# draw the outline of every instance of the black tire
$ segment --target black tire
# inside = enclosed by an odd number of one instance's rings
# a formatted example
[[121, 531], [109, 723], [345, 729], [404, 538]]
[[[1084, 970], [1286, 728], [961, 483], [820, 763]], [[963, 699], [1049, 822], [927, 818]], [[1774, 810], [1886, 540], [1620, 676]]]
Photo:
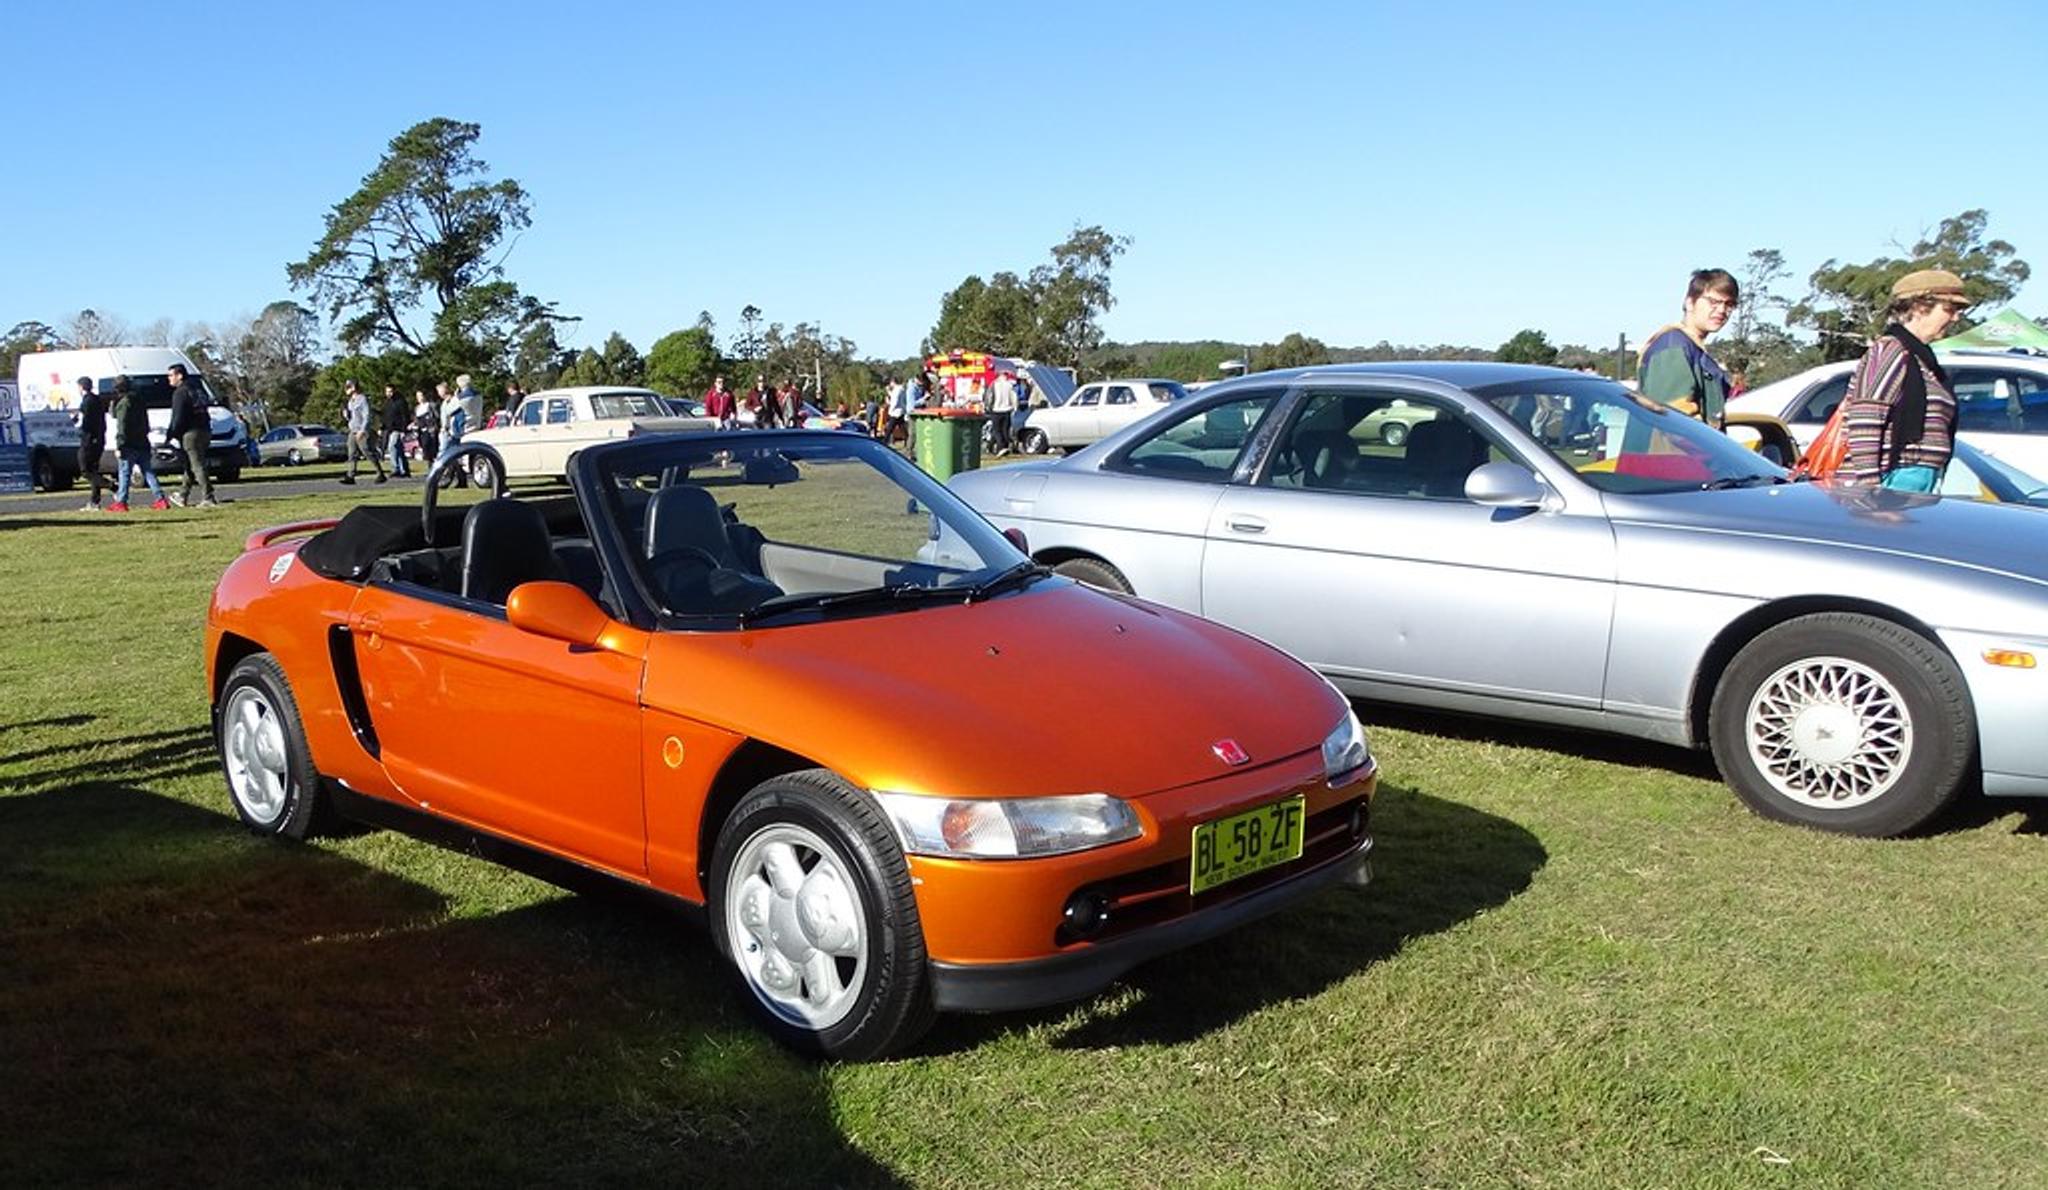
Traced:
[[1403, 423], [1396, 421], [1383, 422], [1380, 432], [1381, 441], [1386, 445], [1392, 447], [1399, 447], [1404, 443], [1409, 434], [1410, 427]]
[[57, 465], [56, 460], [45, 450], [38, 448], [31, 459], [31, 474], [33, 486], [46, 492], [59, 492], [67, 490], [72, 486], [72, 477]]
[[476, 454], [468, 461], [467, 468], [471, 483], [479, 489], [496, 490], [502, 486], [502, 478], [498, 474], [498, 465], [488, 454]]
[[1050, 446], [1049, 439], [1042, 429], [1027, 427], [1019, 434], [1018, 443], [1024, 453], [1036, 455], [1048, 453]]
[[[712, 937], [771, 1033], [785, 1045], [808, 1054], [857, 1062], [902, 1052], [924, 1034], [935, 1016], [923, 934], [907, 866], [893, 829], [872, 799], [825, 770], [808, 770], [770, 778], [741, 799], [718, 833], [706, 889]], [[819, 1028], [796, 1019], [752, 971], [749, 956], [760, 954], [775, 962], [784, 934], [765, 945], [758, 934], [735, 937], [734, 919], [746, 912], [743, 892], [754, 873], [734, 870], [737, 862], [762, 842], [793, 832], [804, 833], [824, 846], [856, 902], [865, 942], [856, 948], [861, 964], [858, 989], [848, 988], [843, 1015]], [[815, 874], [829, 857], [819, 854], [804, 872]]]
[[[216, 719], [216, 743], [235, 811], [246, 827], [260, 835], [300, 839], [330, 831], [335, 824], [319, 775], [314, 768], [296, 701], [279, 663], [268, 653], [255, 653], [234, 665], [222, 688]], [[274, 802], [253, 795], [241, 774], [259, 768], [278, 778]], [[265, 738], [265, 720], [277, 735]]]
[[297, 466], [302, 464], [303, 458], [299, 448], [293, 447], [287, 453], [285, 461], [288, 466]]
[[1134, 594], [1133, 587], [1121, 572], [1107, 562], [1092, 557], [1077, 557], [1058, 563], [1053, 568], [1055, 573], [1097, 588], [1121, 594]]
[[241, 477], [241, 467], [238, 463], [221, 467], [217, 477], [220, 483], [238, 483]]
[[[1975, 753], [1974, 710], [1962, 674], [1952, 658], [1928, 638], [1890, 621], [1863, 614], [1825, 613], [1799, 617], [1764, 632], [1737, 653], [1716, 688], [1709, 718], [1709, 739], [1720, 772], [1743, 801], [1764, 817], [1839, 833], [1871, 837], [1893, 837], [1926, 824], [1955, 799], [1972, 769]], [[1850, 710], [1844, 698], [1855, 698], [1859, 709]]]

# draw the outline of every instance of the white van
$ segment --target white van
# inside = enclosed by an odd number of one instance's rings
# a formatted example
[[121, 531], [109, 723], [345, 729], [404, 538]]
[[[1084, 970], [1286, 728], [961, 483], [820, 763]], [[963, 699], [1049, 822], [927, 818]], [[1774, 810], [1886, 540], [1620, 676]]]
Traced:
[[[17, 369], [18, 399], [24, 416], [60, 410], [76, 418], [79, 377], [92, 377], [96, 390], [109, 398], [104, 457], [107, 470], [113, 470], [116, 439], [112, 418], [112, 399], [115, 377], [128, 376], [134, 394], [147, 405], [154, 461], [160, 473], [173, 476], [183, 469], [182, 450], [164, 444], [171, 402], [168, 368], [180, 364], [209, 397], [211, 438], [206, 461], [207, 472], [225, 482], [235, 482], [248, 458], [247, 432], [238, 418], [221, 402], [182, 351], [161, 347], [109, 347], [33, 353], [21, 355]], [[52, 480], [57, 488], [68, 487], [76, 473], [75, 458], [72, 466], [52, 468]]]

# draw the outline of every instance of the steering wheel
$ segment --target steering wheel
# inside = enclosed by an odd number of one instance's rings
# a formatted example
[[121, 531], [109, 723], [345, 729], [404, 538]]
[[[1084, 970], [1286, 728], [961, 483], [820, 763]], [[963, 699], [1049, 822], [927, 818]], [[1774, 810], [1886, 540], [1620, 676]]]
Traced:
[[506, 493], [505, 469], [501, 457], [495, 449], [484, 443], [468, 443], [457, 445], [437, 460], [426, 476], [422, 501], [423, 545], [430, 547], [436, 545], [436, 514], [439, 491], [444, 480], [469, 473], [466, 460], [475, 456], [485, 456], [493, 464], [490, 469], [493, 478], [492, 498], [502, 498]]

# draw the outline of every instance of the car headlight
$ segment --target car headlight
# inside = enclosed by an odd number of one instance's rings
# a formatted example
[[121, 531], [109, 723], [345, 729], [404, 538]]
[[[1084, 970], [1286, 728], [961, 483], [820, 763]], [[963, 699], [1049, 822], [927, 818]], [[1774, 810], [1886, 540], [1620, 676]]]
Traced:
[[941, 796], [877, 791], [873, 794], [890, 819], [906, 853], [959, 858], [1033, 858], [1081, 851], [1139, 837], [1142, 826], [1129, 803], [1104, 793], [1015, 799], [954, 799]]
[[1326, 737], [1321, 747], [1326, 776], [1331, 786], [1341, 785], [1372, 761], [1371, 755], [1364, 728], [1354, 712], [1347, 709], [1345, 716]]

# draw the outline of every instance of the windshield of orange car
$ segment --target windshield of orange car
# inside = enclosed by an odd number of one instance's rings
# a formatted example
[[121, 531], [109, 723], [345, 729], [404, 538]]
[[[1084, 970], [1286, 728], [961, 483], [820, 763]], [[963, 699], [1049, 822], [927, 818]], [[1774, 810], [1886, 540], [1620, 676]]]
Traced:
[[1020, 550], [938, 483], [883, 445], [845, 434], [752, 433], [671, 439], [636, 446], [607, 459], [603, 486], [625, 550], [650, 601], [667, 616], [760, 624], [785, 611], [803, 617], [899, 611], [970, 598], [994, 578], [1030, 566]]
[[1679, 410], [1649, 400], [1612, 381], [1592, 376], [1564, 376], [1502, 383], [1472, 390], [1513, 421], [1543, 448], [1594, 487], [1605, 492], [1643, 494], [1768, 484], [1784, 477], [1784, 471], [1713, 428]]

